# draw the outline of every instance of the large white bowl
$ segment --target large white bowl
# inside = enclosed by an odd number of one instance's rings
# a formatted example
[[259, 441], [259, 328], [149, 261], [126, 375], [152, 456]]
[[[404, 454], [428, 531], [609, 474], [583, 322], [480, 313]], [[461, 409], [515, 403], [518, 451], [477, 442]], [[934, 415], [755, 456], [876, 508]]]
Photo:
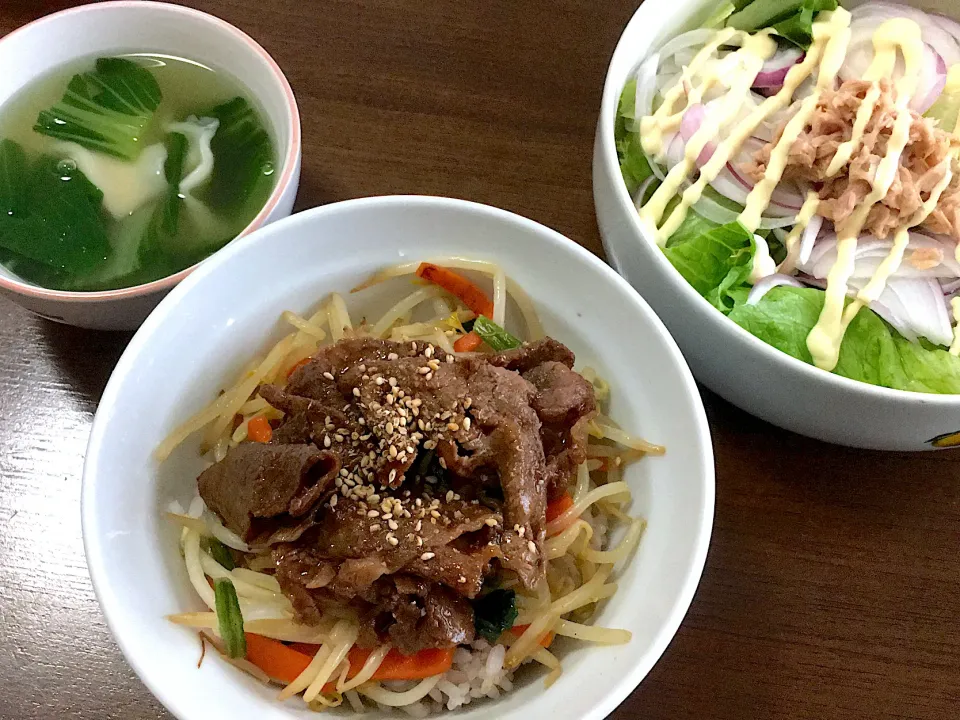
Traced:
[[[114, 55], [129, 52], [154, 52], [184, 57], [230, 73], [244, 84], [261, 109], [277, 150], [276, 186], [262, 209], [239, 235], [248, 233], [291, 212], [299, 184], [301, 157], [300, 119], [296, 101], [287, 79], [271, 56], [249, 36], [227, 22], [202, 12], [168, 3], [125, 0], [115, 0], [67, 9], [32, 22], [0, 39], [0, 67], [17, 70], [0, 73], [0, 106], [28, 85], [59, 67], [91, 56]], [[86, 292], [52, 290], [27, 282], [0, 265], [0, 291], [22, 306], [49, 319], [83, 327], [111, 330], [136, 328], [163, 297], [175, 284], [192, 272], [196, 265], [172, 275], [146, 284], [114, 290]]]
[[[279, 338], [278, 316], [285, 308], [304, 312], [330, 291], [346, 291], [375, 270], [403, 261], [454, 254], [496, 261], [530, 293], [549, 333], [571, 346], [581, 364], [593, 364], [610, 380], [614, 395], [611, 412], [626, 428], [667, 446], [667, 455], [634, 464], [625, 475], [635, 495], [633, 509], [650, 521], [639, 552], [621, 579], [619, 593], [603, 607], [597, 622], [633, 631], [632, 643], [613, 648], [575, 647], [564, 656], [564, 676], [546, 692], [539, 674], [499, 701], [473, 704], [459, 718], [603, 718], [632, 691], [664, 651], [691, 601], [707, 552], [714, 505], [714, 472], [709, 433], [698, 392], [681, 355], [663, 325], [630, 286], [593, 255], [553, 231], [508, 212], [462, 201], [421, 197], [387, 197], [349, 201], [294, 215], [235, 243], [204, 264], [161, 302], [131, 341], [108, 384], [95, 419], [84, 468], [82, 500], [83, 534], [91, 578], [109, 625], [132, 667], [165, 706], [181, 720], [314, 717], [299, 701], [279, 705], [272, 690], [214, 657], [197, 670], [197, 634], [164, 620], [167, 614], [200, 607], [183, 569], [174, 528], [160, 514], [172, 498], [188, 501], [194, 493], [198, 462], [196, 441], [158, 468], [151, 453], [168, 431], [203, 405], [254, 354]], [[371, 302], [347, 296], [358, 315]]]
[[[960, 430], [960, 395], [946, 396], [897, 391], [865, 384], [825, 372], [774, 349], [723, 316], [688, 284], [643, 229], [620, 174], [614, 138], [614, 126], [620, 94], [631, 73], [650, 52], [675, 35], [698, 24], [716, 10], [716, 3], [708, 0], [645, 0], [624, 30], [611, 60], [604, 87], [593, 160], [593, 184], [596, 213], [606, 253], [613, 266], [636, 287], [666, 323], [700, 381], [737, 406], [778, 426], [822, 440], [857, 447], [896, 450], [927, 450], [935, 438]], [[929, 9], [955, 15], [957, 11], [947, 0], [917, 4]]]

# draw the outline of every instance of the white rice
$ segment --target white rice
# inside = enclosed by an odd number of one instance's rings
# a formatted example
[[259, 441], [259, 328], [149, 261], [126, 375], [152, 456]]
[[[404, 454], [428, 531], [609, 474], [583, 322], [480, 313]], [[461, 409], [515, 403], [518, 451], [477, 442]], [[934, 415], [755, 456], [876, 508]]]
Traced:
[[[503, 664], [506, 648], [502, 645], [492, 645], [484, 639], [478, 639], [468, 648], [462, 647], [455, 649], [452, 668], [447, 671], [425, 699], [398, 709], [416, 718], [425, 717], [432, 713], [455, 709], [470, 704], [473, 700], [484, 698], [496, 699], [513, 688], [513, 671], [504, 670]], [[417, 682], [397, 681], [383, 683], [384, 688], [398, 692], [408, 689]], [[382, 711], [389, 712], [397, 709], [376, 703]]]

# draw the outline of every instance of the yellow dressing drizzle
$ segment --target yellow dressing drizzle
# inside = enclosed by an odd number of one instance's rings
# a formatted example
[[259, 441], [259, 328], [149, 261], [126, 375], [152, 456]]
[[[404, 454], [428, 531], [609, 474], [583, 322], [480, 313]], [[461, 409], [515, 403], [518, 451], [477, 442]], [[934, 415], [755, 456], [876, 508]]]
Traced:
[[640, 219], [656, 237], [658, 245], [663, 246], [679, 224], [672, 228], [667, 225], [658, 230], [657, 225], [662, 218], [666, 208], [695, 166], [696, 160], [704, 148], [738, 112], [757, 74], [762, 68], [764, 61], [773, 55], [777, 46], [767, 30], [745, 38], [741, 48], [705, 69], [703, 84], [710, 84], [722, 76], [731, 89], [723, 98], [722, 104], [707, 116], [701, 126], [686, 144], [684, 158], [671, 169], [661, 184], [640, 211]]
[[829, 371], [834, 369], [838, 361], [841, 342], [846, 328], [864, 304], [857, 299], [844, 309], [848, 281], [853, 272], [858, 237], [873, 206], [886, 196], [898, 170], [901, 155], [908, 141], [912, 117], [907, 106], [918, 78], [923, 51], [920, 29], [916, 22], [903, 18], [896, 18], [884, 22], [875, 33], [873, 39], [875, 56], [866, 76], [872, 78], [880, 71], [892, 72], [899, 49], [903, 56], [905, 67], [903, 77], [897, 82], [896, 115], [890, 137], [887, 142], [887, 153], [879, 162], [873, 181], [871, 191], [837, 230], [837, 260], [828, 274], [823, 307], [817, 323], [807, 337], [807, 347], [816, 366]]
[[818, 193], [814, 190], [809, 190], [800, 211], [797, 216], [795, 224], [785, 240], [784, 244], [787, 251], [787, 256], [778, 268], [776, 272], [790, 274], [796, 268], [796, 264], [799, 257], [800, 244], [799, 239], [803, 232], [814, 216], [819, 206], [820, 200]]
[[808, 123], [824, 90], [833, 86], [837, 74], [843, 62], [850, 39], [849, 12], [838, 8], [827, 27], [827, 39], [818, 73], [816, 90], [803, 100], [799, 109], [787, 123], [778, 142], [771, 152], [769, 161], [763, 177], [753, 188], [747, 198], [745, 207], [739, 218], [740, 222], [751, 231], [755, 231], [761, 222], [762, 213], [770, 203], [772, 194], [782, 177], [791, 148]]
[[[663, 148], [663, 140], [664, 132], [669, 129], [668, 118], [674, 113], [676, 104], [684, 95], [685, 86], [698, 71], [711, 60], [720, 47], [733, 41], [745, 34], [732, 28], [724, 28], [716, 33], [713, 39], [703, 47], [684, 69], [679, 81], [664, 94], [663, 102], [652, 115], [641, 118], [640, 127], [642, 148], [650, 155], [659, 155]], [[703, 89], [698, 92], [701, 98]]]

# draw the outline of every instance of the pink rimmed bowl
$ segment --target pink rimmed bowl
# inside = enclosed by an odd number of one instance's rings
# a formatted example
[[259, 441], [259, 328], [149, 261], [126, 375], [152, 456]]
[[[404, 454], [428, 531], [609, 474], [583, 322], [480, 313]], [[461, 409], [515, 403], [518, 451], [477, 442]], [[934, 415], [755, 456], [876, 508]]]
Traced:
[[[18, 91], [57, 68], [86, 57], [134, 52], [154, 52], [187, 58], [226, 72], [238, 80], [256, 100], [276, 146], [278, 159], [276, 186], [262, 209], [238, 237], [291, 213], [299, 182], [301, 158], [301, 137], [299, 113], [293, 91], [278, 65], [262, 47], [249, 36], [219, 18], [181, 6], [157, 2], [119, 0], [81, 6], [46, 16], [17, 30], [0, 39], [0, 67], [16, 69], [0, 74], [0, 106], [12, 98]], [[26, 281], [0, 266], [0, 291], [24, 307], [48, 319], [82, 327], [112, 330], [135, 329], [168, 291], [193, 270], [196, 265], [164, 278], [137, 286], [108, 291], [80, 292], [47, 289]]]

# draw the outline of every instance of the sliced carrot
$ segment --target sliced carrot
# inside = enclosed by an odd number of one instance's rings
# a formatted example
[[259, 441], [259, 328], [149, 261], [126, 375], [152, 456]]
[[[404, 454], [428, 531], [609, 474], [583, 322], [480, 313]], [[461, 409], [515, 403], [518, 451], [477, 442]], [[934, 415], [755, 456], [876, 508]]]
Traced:
[[[288, 645], [257, 635], [247, 633], [247, 659], [274, 679], [289, 684], [305, 669], [319, 649], [319, 645], [296, 643]], [[452, 665], [454, 649], [427, 649], [406, 657], [393, 648], [387, 655], [371, 679], [377, 680], [404, 680], [421, 679], [446, 672]], [[353, 646], [348, 653], [349, 669], [347, 677], [351, 679], [359, 673], [372, 651]], [[324, 692], [332, 692], [335, 688], [335, 682], [325, 684]]]
[[[539, 643], [543, 648], [549, 648], [555, 637], [555, 633], [552, 631], [544, 634]], [[513, 626], [510, 630], [510, 632], [518, 637], [522, 635], [529, 627], [529, 623], [524, 625], [519, 625]]]
[[287, 372], [287, 379], [297, 370], [310, 362], [311, 358], [307, 357], [302, 359], [292, 366]]
[[564, 495], [548, 504], [546, 510], [546, 518], [547, 522], [551, 522], [560, 516], [574, 504], [572, 498], [568, 493]]
[[246, 659], [255, 665], [272, 678], [287, 684], [296, 679], [311, 662], [312, 656], [303, 653], [275, 640], [251, 633], [245, 633], [247, 649]]
[[463, 301], [465, 305], [477, 315], [493, 316], [493, 303], [487, 295], [469, 279], [449, 269], [429, 263], [421, 263], [416, 272], [417, 276], [441, 287]]
[[457, 339], [452, 346], [455, 352], [470, 352], [476, 350], [483, 342], [479, 335], [471, 331]]
[[265, 417], [259, 416], [250, 419], [247, 424], [247, 435], [250, 440], [262, 443], [268, 443], [272, 437], [272, 429], [268, 421]]

